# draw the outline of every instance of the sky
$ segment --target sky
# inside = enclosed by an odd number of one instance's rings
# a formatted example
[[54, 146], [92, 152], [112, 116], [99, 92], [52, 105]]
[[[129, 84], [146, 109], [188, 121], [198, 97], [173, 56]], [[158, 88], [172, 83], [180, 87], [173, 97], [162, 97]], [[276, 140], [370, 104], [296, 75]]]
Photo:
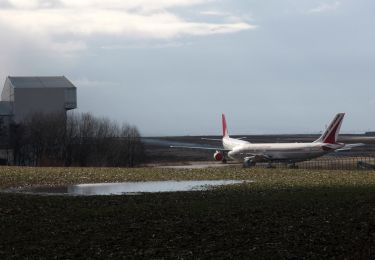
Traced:
[[226, 113], [230, 134], [318, 133], [323, 130], [337, 112], [347, 112], [341, 132], [354, 133], [375, 130], [375, 15], [375, 0], [237, 0], [105, 0], [0, 0], [0, 81], [4, 82], [7, 76], [52, 76], [64, 75], [76, 85], [78, 94], [78, 109], [74, 112], [90, 112], [95, 115], [108, 117], [119, 122], [127, 122], [137, 126], [143, 136], [178, 135], [219, 135], [221, 131], [221, 112]]

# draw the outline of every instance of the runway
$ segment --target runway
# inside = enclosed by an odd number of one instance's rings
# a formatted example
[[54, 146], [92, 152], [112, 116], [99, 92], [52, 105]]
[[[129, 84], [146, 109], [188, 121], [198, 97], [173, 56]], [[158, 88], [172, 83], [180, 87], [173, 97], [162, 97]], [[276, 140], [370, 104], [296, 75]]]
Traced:
[[241, 163], [233, 162], [229, 162], [225, 164], [220, 162], [210, 161], [194, 161], [189, 162], [184, 162], [183, 164], [167, 165], [157, 164], [159, 165], [153, 165], [153, 167], [158, 168], [177, 169], [196, 169], [215, 168], [228, 167], [241, 165], [239, 164]]

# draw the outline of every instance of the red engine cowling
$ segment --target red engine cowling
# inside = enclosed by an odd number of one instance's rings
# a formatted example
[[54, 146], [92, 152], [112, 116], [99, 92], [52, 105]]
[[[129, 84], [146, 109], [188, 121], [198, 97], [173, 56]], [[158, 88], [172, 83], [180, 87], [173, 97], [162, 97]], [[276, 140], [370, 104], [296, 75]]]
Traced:
[[215, 155], [213, 156], [216, 161], [222, 161], [224, 157], [223, 153], [219, 151], [217, 151], [213, 154]]

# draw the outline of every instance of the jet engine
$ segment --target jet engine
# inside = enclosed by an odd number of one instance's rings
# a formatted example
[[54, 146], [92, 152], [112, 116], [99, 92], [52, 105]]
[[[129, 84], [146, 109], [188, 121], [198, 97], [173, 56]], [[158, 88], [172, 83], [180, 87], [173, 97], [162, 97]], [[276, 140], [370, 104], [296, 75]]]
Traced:
[[221, 151], [217, 151], [213, 154], [215, 155], [213, 156], [216, 161], [222, 161], [224, 159], [224, 155]]

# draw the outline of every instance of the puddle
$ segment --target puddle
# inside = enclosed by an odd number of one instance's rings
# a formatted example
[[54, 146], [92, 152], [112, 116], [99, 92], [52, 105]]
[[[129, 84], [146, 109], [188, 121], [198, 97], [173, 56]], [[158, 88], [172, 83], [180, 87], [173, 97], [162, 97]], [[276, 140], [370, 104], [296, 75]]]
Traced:
[[235, 165], [237, 165], [239, 164], [229, 163], [224, 164], [220, 162], [194, 162], [186, 165], [170, 165], [164, 166], [162, 165], [156, 166], [157, 168], [182, 169], [199, 169], [212, 168], [227, 167]]
[[201, 181], [160, 181], [138, 182], [108, 183], [84, 184], [66, 186], [52, 187], [36, 187], [20, 190], [13, 190], [11, 191], [33, 194], [42, 194], [71, 195], [82, 195], [86, 196], [95, 195], [134, 195], [142, 193], [170, 192], [185, 191], [200, 191], [209, 189], [217, 186], [238, 184], [241, 183], [250, 182], [252, 181], [232, 180], [203, 180]]

